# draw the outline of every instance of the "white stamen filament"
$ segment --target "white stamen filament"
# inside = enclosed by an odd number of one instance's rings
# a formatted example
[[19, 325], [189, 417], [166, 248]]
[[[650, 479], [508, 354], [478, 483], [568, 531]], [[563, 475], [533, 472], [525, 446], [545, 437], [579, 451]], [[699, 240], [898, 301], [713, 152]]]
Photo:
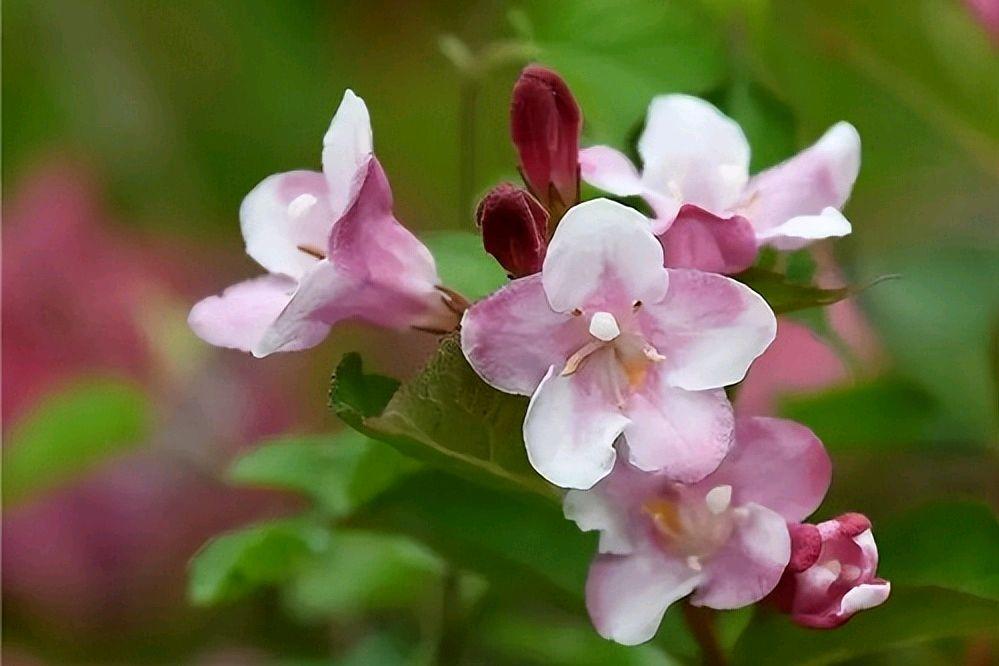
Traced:
[[689, 568], [695, 571], [702, 571], [702, 565], [699, 558], [697, 556], [691, 555], [686, 558], [686, 563]]
[[602, 311], [595, 312], [590, 321], [589, 330], [590, 334], [594, 337], [605, 342], [610, 342], [619, 336], [621, 332], [618, 324], [615, 318], [611, 313]]
[[651, 361], [657, 363], [665, 360], [666, 357], [658, 352], [656, 348], [650, 345], [643, 348], [643, 353], [646, 358]]
[[718, 515], [724, 512], [729, 506], [731, 502], [732, 492], [732, 485], [720, 485], [711, 489], [705, 496], [705, 502], [708, 508], [713, 514]]
[[317, 203], [317, 198], [311, 194], [303, 193], [298, 196], [289, 203], [287, 209], [289, 216], [295, 219], [299, 218], [306, 214], [312, 206]]

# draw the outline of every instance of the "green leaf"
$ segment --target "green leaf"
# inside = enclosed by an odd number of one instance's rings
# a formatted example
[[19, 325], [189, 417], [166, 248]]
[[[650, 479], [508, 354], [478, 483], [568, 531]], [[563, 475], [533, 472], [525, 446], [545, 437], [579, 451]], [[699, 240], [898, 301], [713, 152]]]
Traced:
[[427, 471], [406, 478], [377, 498], [350, 521], [360, 526], [407, 534], [429, 545], [459, 565], [493, 579], [507, 590], [547, 591], [571, 600], [580, 609], [589, 562], [596, 552], [596, 534], [582, 532], [564, 518], [558, 504], [527, 493], [507, 493], [436, 471]]
[[936, 589], [895, 586], [890, 597], [883, 606], [858, 613], [849, 623], [833, 631], [817, 631], [796, 626], [785, 616], [770, 612], [759, 612], [737, 642], [732, 658], [733, 665], [777, 665], [792, 664], [810, 666], [844, 661], [849, 659], [943, 638], [993, 632], [999, 624], [999, 604], [967, 595]]
[[528, 398], [502, 393], [484, 383], [464, 359], [456, 335], [444, 338], [436, 354], [421, 373], [398, 389], [380, 414], [375, 415], [369, 410], [364, 418], [358, 418], [358, 410], [338, 402], [338, 396], [353, 396], [365, 390], [354, 385], [355, 381], [371, 383], [370, 376], [363, 375], [351, 357], [345, 358], [349, 372], [338, 369], [333, 382], [333, 407], [348, 423], [370, 437], [389, 443], [406, 454], [480, 482], [539, 493], [551, 498], [556, 496], [554, 490], [539, 477], [528, 462], [521, 434]]
[[999, 522], [990, 508], [984, 504], [971, 502], [943, 502], [913, 510], [901, 518], [878, 526], [876, 534], [881, 555], [879, 574], [895, 583], [907, 585], [931, 585], [999, 601]]
[[817, 265], [814, 258], [809, 250], [805, 249], [790, 253], [787, 257], [786, 276], [789, 283], [800, 285], [811, 285], [815, 276]]
[[327, 515], [333, 517], [345, 516], [390, 486], [400, 477], [415, 470], [418, 465], [384, 443], [371, 440], [356, 432], [348, 430], [332, 436], [320, 435], [284, 439], [266, 444], [240, 458], [229, 470], [229, 480], [238, 484], [293, 491], [307, 496]]
[[118, 380], [101, 379], [82, 382], [48, 396], [17, 424], [6, 438], [3, 460], [3, 500], [9, 504], [25, 500], [28, 496], [66, 483], [112, 457], [141, 444], [149, 432], [152, 415], [148, 399], [138, 388]]
[[586, 117], [585, 131], [592, 142], [608, 142], [621, 146], [633, 127], [642, 122], [648, 104], [655, 95], [674, 91], [702, 92], [718, 85], [725, 76], [725, 54], [723, 42], [710, 17], [698, 3], [687, 0], [666, 3], [658, 0], [620, 0], [611, 4], [598, 0], [578, 0], [572, 3], [550, 0], [533, 3], [526, 9], [533, 25], [534, 41], [539, 50], [538, 61], [557, 70], [568, 82]]
[[403, 536], [350, 530], [338, 530], [332, 533], [330, 542], [321, 555], [308, 562], [295, 576], [284, 592], [286, 601], [303, 619], [326, 620], [333, 615], [348, 616], [368, 611], [390, 608], [402, 608], [418, 602], [437, 590], [444, 566], [440, 558], [425, 547]]
[[257, 524], [245, 529], [217, 536], [204, 545], [193, 558], [189, 566], [188, 596], [192, 604], [202, 606], [235, 600], [246, 596], [260, 587], [279, 583], [289, 579], [301, 565], [328, 545], [330, 536], [326, 529], [312, 522], [301, 519], [287, 519]]
[[816, 394], [786, 397], [781, 402], [779, 410], [781, 415], [809, 426], [832, 452], [860, 451], [876, 449], [905, 448], [915, 445], [926, 445], [932, 442], [929, 429], [938, 412], [937, 405], [931, 396], [917, 384], [898, 376], [887, 376], [865, 383], [831, 390]]
[[349, 353], [342, 358], [331, 379], [330, 404], [336, 414], [349, 425], [356, 428], [368, 417], [376, 416], [382, 412], [400, 385], [397, 380], [385, 376], [363, 373], [361, 356], [356, 353]]
[[788, 276], [754, 267], [734, 276], [736, 280], [742, 282], [764, 297], [776, 314], [786, 313], [813, 307], [830, 305], [857, 293], [858, 289], [854, 287], [846, 287], [826, 289], [811, 285], [796, 284]]
[[423, 240], [431, 251], [435, 259], [438, 271], [443, 285], [458, 292], [472, 301], [485, 297], [507, 283], [508, 279], [502, 268], [483, 248], [481, 236], [476, 233], [457, 232], [437, 232], [426, 235]]

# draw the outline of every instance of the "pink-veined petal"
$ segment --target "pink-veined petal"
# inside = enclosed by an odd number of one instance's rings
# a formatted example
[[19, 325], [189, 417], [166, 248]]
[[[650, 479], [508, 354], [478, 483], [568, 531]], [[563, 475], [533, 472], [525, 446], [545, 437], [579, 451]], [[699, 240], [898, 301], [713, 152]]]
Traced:
[[348, 89], [345, 93], [339, 106], [323, 139], [322, 161], [323, 173], [329, 189], [329, 202], [335, 219], [342, 215], [350, 203], [353, 195], [351, 188], [355, 181], [356, 174], [363, 168], [373, 152], [373, 141], [368, 110], [363, 100]]
[[544, 291], [540, 273], [513, 281], [485, 299], [476, 303], [465, 312], [461, 328], [462, 350], [474, 369], [487, 383], [505, 392], [531, 396], [551, 365], [561, 368], [570, 355], [586, 343], [589, 338], [584, 321], [569, 314], [556, 313], [551, 309]]
[[200, 338], [211, 344], [250, 352], [268, 328], [288, 303], [297, 286], [296, 281], [283, 275], [265, 275], [232, 285], [219, 294], [205, 298], [193, 307], [187, 320], [191, 328]]
[[634, 301], [658, 302], [667, 290], [667, 275], [663, 265], [663, 251], [660, 243], [651, 232], [649, 219], [633, 209], [607, 199], [596, 199], [575, 206], [564, 215], [552, 239], [543, 265], [542, 282], [552, 310], [566, 312], [599, 300], [604, 304], [615, 301], [626, 308]]
[[644, 163], [643, 180], [647, 189], [666, 194], [685, 203], [691, 203], [720, 215], [738, 202], [747, 182], [750, 152], [748, 143], [739, 125], [706, 101], [686, 95], [673, 94], [656, 97], [650, 104], [645, 130], [639, 140], [638, 149]]
[[665, 299], [658, 303], [646, 302], [637, 315], [648, 340], [666, 357], [661, 363], [666, 381], [671, 385], [689, 390], [711, 389], [734, 384], [743, 378], [753, 360], [765, 351], [776, 335], [776, 318], [769, 306], [761, 296], [742, 284], [724, 276], [687, 269], [669, 269], [670, 286]]
[[599, 555], [591, 565], [586, 586], [586, 604], [591, 619], [600, 636], [625, 645], [637, 645], [654, 637], [668, 607], [691, 592], [701, 581], [702, 575], [688, 567], [683, 561], [650, 550], [630, 555]]
[[698, 588], [691, 600], [691, 604], [719, 609], [731, 609], [743, 607], [760, 600], [776, 587], [790, 558], [790, 538], [785, 519], [774, 511], [753, 503], [740, 507], [741, 515], [736, 517], [736, 525], [728, 541], [704, 563], [704, 581]]
[[736, 421], [734, 445], [722, 464], [704, 483], [711, 486], [726, 484], [733, 487], [732, 503], [738, 506], [752, 501], [778, 513], [788, 522], [801, 522], [816, 509], [823, 500], [831, 480], [831, 462], [821, 442], [807, 427], [789, 420], [763, 417], [741, 417]]
[[649, 377], [645, 387], [631, 396], [624, 411], [631, 421], [624, 430], [631, 464], [644, 471], [660, 471], [670, 479], [684, 483], [696, 482], [715, 470], [724, 458], [732, 443], [734, 424], [732, 408], [723, 390], [687, 391], [669, 386], [657, 373]]
[[593, 359], [572, 375], [563, 375], [553, 366], [544, 377], [531, 399], [524, 422], [523, 431], [528, 457], [533, 467], [550, 482], [564, 488], [588, 489], [611, 471], [615, 458], [614, 442], [629, 421], [609, 398], [594, 375], [598, 359]]
[[241, 229], [248, 254], [270, 273], [280, 273], [298, 279], [317, 261], [316, 257], [300, 248], [322, 252], [326, 246], [331, 227], [336, 219], [329, 205], [327, 184], [322, 175], [316, 172], [300, 170], [270, 176], [257, 185], [243, 200], [239, 211]]
[[680, 210], [672, 224], [661, 237], [665, 253], [665, 265], [671, 268], [691, 268], [712, 273], [735, 274], [751, 266], [755, 260], [758, 249], [756, 235], [751, 225], [745, 218], [736, 215], [726, 219], [714, 215], [694, 205], [685, 205]]
[[618, 196], [630, 196], [642, 194], [644, 188], [639, 174], [628, 157], [619, 151], [608, 146], [594, 146], [580, 151], [579, 157], [581, 176], [588, 183], [602, 190]]
[[818, 215], [828, 206], [840, 210], [848, 198], [859, 171], [860, 159], [860, 138], [855, 128], [845, 121], [833, 126], [812, 146], [786, 161], [757, 175], [749, 182], [740, 209], [753, 225], [758, 234], [765, 234], [794, 217]]

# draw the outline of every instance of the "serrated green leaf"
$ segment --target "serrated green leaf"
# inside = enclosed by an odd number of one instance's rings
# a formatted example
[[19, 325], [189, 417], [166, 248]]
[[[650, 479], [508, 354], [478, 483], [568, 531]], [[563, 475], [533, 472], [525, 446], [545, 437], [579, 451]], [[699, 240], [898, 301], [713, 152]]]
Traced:
[[329, 544], [329, 533], [325, 528], [304, 519], [287, 519], [257, 524], [247, 528], [215, 537], [206, 544], [195, 554], [189, 566], [188, 596], [192, 604], [202, 606], [235, 600], [244, 597], [262, 586], [277, 584], [289, 579], [301, 565]]
[[732, 655], [733, 665], [759, 666], [792, 664], [813, 666], [844, 661], [849, 659], [943, 638], [993, 632], [999, 624], [999, 604], [971, 596], [944, 590], [895, 586], [885, 605], [858, 613], [849, 623], [832, 631], [817, 631], [796, 626], [786, 616], [771, 612], [758, 613], [737, 643]]
[[342, 358], [331, 379], [330, 404], [335, 413], [348, 424], [356, 428], [368, 417], [376, 416], [382, 412], [399, 386], [399, 381], [380, 375], [363, 373], [361, 356], [356, 353], [349, 353]]
[[348, 362], [348, 373], [338, 367], [331, 392], [334, 410], [352, 426], [372, 438], [389, 443], [404, 453], [481, 482], [538, 493], [551, 498], [557, 496], [554, 490], [538, 476], [528, 462], [521, 434], [528, 399], [502, 393], [484, 383], [465, 360], [456, 336], [444, 337], [437, 352], [421, 373], [398, 389], [381, 412], [358, 418], [359, 410], [338, 401], [338, 396], [353, 396], [366, 390], [362, 387], [354, 386], [352, 382], [371, 383], [370, 376], [363, 375], [353, 358], [345, 358], [341, 366]]
[[857, 292], [857, 288], [847, 287], [826, 289], [810, 285], [796, 284], [782, 274], [754, 267], [732, 277], [742, 282], [764, 297], [776, 314], [786, 313], [813, 307], [831, 305]]
[[110, 458], [142, 443], [151, 425], [151, 407], [145, 394], [133, 385], [118, 380], [102, 379], [82, 382], [48, 396], [11, 430], [5, 443], [3, 459], [3, 499], [8, 505], [23, 500], [31, 495], [63, 484]]
[[330, 542], [322, 554], [308, 562], [295, 576], [284, 592], [285, 600], [297, 614], [308, 620], [326, 620], [331, 616], [355, 615], [367, 611], [408, 606], [435, 591], [444, 569], [443, 561], [427, 548], [404, 536], [351, 530], [338, 530], [332, 533]]
[[423, 240], [434, 256], [442, 284], [473, 301], [487, 296], [508, 282], [505, 272], [493, 258], [485, 252], [480, 235], [476, 233], [457, 231], [453, 232], [438, 232], [426, 235]]
[[299, 492], [312, 499], [320, 510], [330, 517], [343, 517], [390, 486], [402, 476], [415, 470], [419, 464], [383, 443], [372, 440], [356, 432], [348, 430], [332, 436], [320, 435], [288, 438], [265, 444], [237, 460], [229, 470], [228, 478], [237, 484]]
[[931, 585], [999, 601], [999, 520], [986, 504], [970, 502], [945, 502], [919, 508], [898, 519], [879, 525], [876, 534], [881, 555], [879, 574], [896, 583], [908, 585]]

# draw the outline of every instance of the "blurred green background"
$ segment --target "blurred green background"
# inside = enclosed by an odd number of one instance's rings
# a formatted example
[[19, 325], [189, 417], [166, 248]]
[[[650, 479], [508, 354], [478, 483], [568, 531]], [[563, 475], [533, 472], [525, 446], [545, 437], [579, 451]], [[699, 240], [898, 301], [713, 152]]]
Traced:
[[[863, 138], [863, 167], [847, 211], [854, 235], [814, 252], [821, 281], [862, 283], [887, 273], [900, 275], [825, 313], [808, 312], [783, 322], [778, 346], [754, 368], [739, 398], [743, 411], [789, 415], [815, 428], [834, 456], [836, 476], [819, 518], [854, 509], [872, 516], [893, 598], [834, 633], [805, 632], [765, 613], [737, 612], [720, 617], [723, 638], [738, 663], [988, 664], [999, 660], [999, 462], [999, 233], [999, 20], [993, 3], [952, 0], [652, 0], [508, 2], [7, 0], [3, 7], [4, 660], [10, 663], [445, 663], [460, 651], [468, 663], [663, 664], [697, 660], [697, 649], [673, 612], [653, 644], [629, 650], [599, 640], [569, 589], [591, 556], [592, 542], [556, 520], [516, 522], [536, 511], [528, 498], [506, 500], [447, 476], [391, 490], [417, 530], [369, 531], [353, 510], [411, 471], [409, 460], [343, 430], [326, 405], [329, 374], [344, 351], [361, 351], [367, 365], [398, 379], [413, 375], [433, 344], [355, 327], [339, 331], [315, 352], [258, 361], [207, 348], [188, 332], [183, 319], [194, 300], [256, 271], [239, 239], [237, 209], [244, 194], [271, 172], [318, 167], [322, 133], [347, 86], [364, 98], [371, 111], [376, 150], [392, 181], [398, 217], [416, 231], [472, 231], [476, 198], [499, 179], [517, 179], [507, 125], [509, 93], [520, 67], [534, 59], [564, 75], [585, 113], [584, 144], [608, 143], [630, 151], [652, 95], [679, 90], [709, 98], [742, 124], [753, 147], [754, 172], [792, 155], [840, 119], [854, 123]], [[220, 531], [249, 525], [198, 558], [187, 595], [185, 565], [201, 543]], [[272, 444], [230, 466], [246, 447], [285, 433], [314, 433]], [[536, 562], [550, 590], [522, 573]], [[537, 553], [583, 545], [562, 560]], [[464, 48], [481, 67], [460, 67]]]

